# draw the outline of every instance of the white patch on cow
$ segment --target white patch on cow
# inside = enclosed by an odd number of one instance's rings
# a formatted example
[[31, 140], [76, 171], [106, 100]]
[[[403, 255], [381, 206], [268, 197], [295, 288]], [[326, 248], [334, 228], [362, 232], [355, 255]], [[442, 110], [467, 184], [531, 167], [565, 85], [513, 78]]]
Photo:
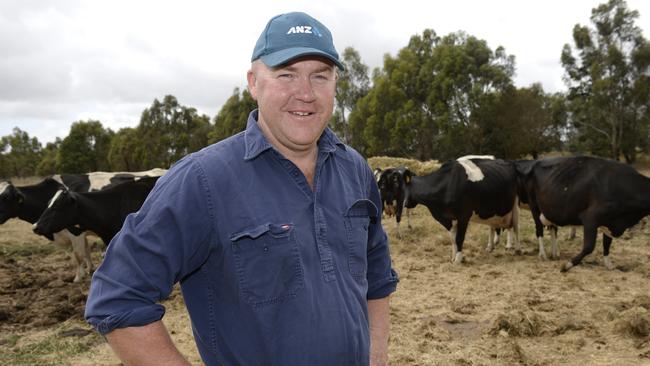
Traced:
[[5, 181], [1, 182], [0, 183], [0, 194], [3, 194], [6, 189], [10, 186], [10, 183]]
[[454, 258], [453, 263], [458, 265], [462, 263], [464, 259], [462, 252], [463, 251], [458, 251], [460, 252], [457, 252]]
[[559, 259], [559, 252], [557, 236], [557, 228], [558, 227], [554, 226], [550, 229], [551, 238], [552, 242], [552, 249], [551, 258], [554, 259]]
[[110, 179], [117, 173], [101, 172], [92, 172], [88, 174], [88, 178], [90, 183], [89, 190], [92, 191], [100, 190], [104, 187], [110, 184]]
[[547, 260], [547, 257], [545, 251], [543, 237], [539, 237], [538, 239], [539, 247], [539, 252], [538, 257], [543, 260]]
[[136, 181], [141, 177], [149, 176], [150, 177], [155, 177], [164, 175], [168, 171], [165, 169], [155, 168], [150, 170], [145, 171], [131, 172], [100, 172], [102, 171], [88, 173], [88, 177], [90, 184], [89, 190], [92, 191], [100, 190], [110, 184], [110, 180], [117, 175], [121, 175], [121, 174], [133, 176]]
[[58, 190], [49, 202], [48, 204], [48, 208], [50, 208], [58, 198], [63, 192], [63, 190], [59, 189], [61, 190]]
[[612, 270], [615, 268], [609, 256], [605, 256], [603, 257], [604, 261], [604, 264], [607, 269]]
[[457, 159], [458, 163], [462, 165], [465, 170], [469, 180], [473, 182], [481, 181], [485, 177], [479, 167], [470, 160], [463, 158]]
[[466, 155], [456, 159], [459, 160], [478, 159], [493, 160], [496, 158], [492, 155]]
[[489, 218], [485, 219], [480, 218], [474, 211], [470, 220], [472, 222], [488, 225], [493, 228], [508, 228], [512, 226], [513, 215], [512, 211], [503, 216], [493, 216]]
[[545, 226], [557, 226], [556, 224], [548, 220], [544, 215], [545, 214], [540, 214], [540, 218], [539, 216], [541, 223]]

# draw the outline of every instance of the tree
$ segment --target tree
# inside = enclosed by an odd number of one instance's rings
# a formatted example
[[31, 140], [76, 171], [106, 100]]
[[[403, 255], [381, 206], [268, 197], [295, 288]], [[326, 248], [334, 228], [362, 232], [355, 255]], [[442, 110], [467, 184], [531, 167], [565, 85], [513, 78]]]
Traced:
[[347, 47], [344, 51], [342, 57], [342, 62], [345, 66], [345, 70], [340, 72], [336, 91], [336, 101], [335, 108], [330, 125], [342, 138], [345, 143], [349, 143], [352, 139], [348, 118], [350, 111], [354, 109], [358, 100], [367, 94], [370, 87], [370, 81], [368, 73], [368, 67], [362, 63], [359, 53], [353, 47]]
[[60, 167], [60, 173], [84, 173], [94, 171], [105, 171], [109, 170], [109, 166], [107, 157], [110, 146], [111, 139], [114, 133], [109, 129], [104, 129], [100, 121], [89, 120], [87, 121], [79, 121], [72, 124], [69, 134], [61, 142], [58, 153], [56, 166]]
[[231, 96], [222, 107], [218, 114], [214, 119], [214, 126], [208, 135], [208, 142], [211, 143], [217, 142], [245, 130], [248, 117], [251, 111], [257, 108], [257, 103], [252, 97], [247, 88], [240, 93], [239, 88], [235, 88]]
[[536, 159], [541, 153], [561, 148], [561, 139], [566, 123], [566, 112], [564, 106], [564, 98], [562, 94], [546, 95], [541, 85], [537, 83], [527, 88], [518, 89], [513, 86], [501, 95], [495, 121], [496, 132], [493, 137], [494, 146], [492, 148], [497, 155], [508, 158], [515, 158], [528, 155]]
[[[412, 36], [407, 47], [399, 51], [397, 57], [385, 56], [383, 70], [374, 72], [373, 87], [366, 96], [358, 100], [357, 107], [350, 115], [350, 127], [353, 132], [352, 145], [367, 155], [391, 155], [413, 157], [420, 159], [445, 159], [469, 153], [493, 153], [495, 148], [491, 141], [499, 131], [494, 124], [499, 96], [512, 85], [512, 76], [514, 72], [514, 57], [506, 54], [504, 49], [500, 47], [493, 52], [484, 41], [460, 32], [450, 34], [442, 38], [438, 37], [433, 30], [427, 29], [420, 35]], [[356, 137], [361, 130], [363, 138]]]
[[12, 135], [3, 136], [0, 140], [0, 175], [8, 178], [12, 176], [24, 177], [36, 174], [36, 167], [42, 156], [42, 146], [36, 137], [30, 138], [27, 132], [23, 131], [19, 127], [14, 127]]
[[37, 166], [36, 174], [40, 176], [45, 176], [55, 174], [61, 169], [57, 165], [57, 157], [62, 141], [62, 139], [57, 136], [54, 142], [47, 143], [45, 147], [42, 152], [42, 157], [40, 161]]
[[569, 89], [568, 97], [572, 121], [576, 132], [576, 140], [572, 143], [598, 155], [605, 155], [617, 160], [622, 156], [630, 163], [636, 159], [637, 149], [647, 145], [650, 116], [647, 109], [650, 105], [650, 76], [647, 71], [650, 64], [650, 45], [644, 37], [640, 28], [635, 25], [635, 20], [639, 17], [639, 13], [628, 9], [626, 2], [622, 0], [612, 0], [593, 9], [591, 17], [592, 28], [576, 24], [573, 30], [573, 38], [576, 54], [570, 45], [565, 44], [560, 58], [565, 71], [565, 81]]
[[155, 99], [150, 108], [145, 109], [142, 113], [138, 129], [140, 143], [136, 148], [136, 154], [139, 160], [139, 166], [148, 168], [160, 167], [167, 168], [182, 157], [207, 145], [207, 137], [205, 133], [209, 124], [209, 116], [199, 115], [196, 109], [180, 105], [175, 97], [171, 95], [166, 95], [161, 102]]
[[141, 136], [136, 128], [121, 128], [114, 136], [111, 142], [107, 158], [112, 171], [136, 171], [147, 170], [147, 167], [143, 165], [138, 155], [138, 147], [141, 140]]

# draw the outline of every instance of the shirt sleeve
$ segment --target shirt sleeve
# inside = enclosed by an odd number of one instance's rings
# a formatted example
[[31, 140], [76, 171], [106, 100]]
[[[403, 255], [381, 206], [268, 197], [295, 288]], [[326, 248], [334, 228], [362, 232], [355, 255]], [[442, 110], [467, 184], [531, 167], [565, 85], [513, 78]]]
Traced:
[[161, 177], [139, 211], [128, 216], [120, 232], [112, 239], [102, 263], [93, 276], [85, 311], [86, 320], [103, 335], [117, 328], [145, 325], [161, 319], [166, 309], [157, 302], [168, 297], [175, 283], [198, 268], [208, 256], [213, 226], [213, 219], [210, 205], [211, 201], [206, 178], [200, 167], [189, 156], [180, 161]]
[[[388, 238], [381, 223], [381, 210], [380, 208], [376, 220], [369, 225], [368, 259], [368, 270], [367, 274], [368, 288], [367, 299], [378, 299], [386, 297], [396, 290], [397, 282], [399, 281], [397, 273], [392, 267], [389, 246]], [[370, 168], [366, 164], [365, 171], [365, 175], [369, 188], [369, 197], [376, 207], [381, 208], [381, 201], [378, 186], [372, 175]]]

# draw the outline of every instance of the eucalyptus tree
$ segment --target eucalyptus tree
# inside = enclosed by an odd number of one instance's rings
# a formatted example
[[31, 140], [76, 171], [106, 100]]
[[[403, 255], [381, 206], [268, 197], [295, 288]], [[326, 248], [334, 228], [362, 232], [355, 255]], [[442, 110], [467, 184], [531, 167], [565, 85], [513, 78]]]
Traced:
[[650, 77], [648, 70], [650, 63], [650, 45], [644, 37], [641, 29], [635, 23], [639, 16], [638, 11], [629, 9], [624, 0], [611, 0], [593, 9], [591, 15], [592, 27], [576, 24], [573, 29], [574, 48], [567, 44], [562, 48], [561, 61], [565, 71], [565, 81], [569, 89], [568, 96], [572, 122], [577, 133], [575, 144], [593, 153], [619, 159], [622, 155], [629, 163], [636, 159], [637, 149], [647, 146], [650, 117], [648, 110], [650, 103]]

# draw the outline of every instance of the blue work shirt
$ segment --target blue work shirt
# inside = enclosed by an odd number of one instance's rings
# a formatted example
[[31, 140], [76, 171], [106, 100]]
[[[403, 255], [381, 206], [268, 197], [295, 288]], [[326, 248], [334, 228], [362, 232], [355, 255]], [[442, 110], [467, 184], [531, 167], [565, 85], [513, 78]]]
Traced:
[[384, 298], [396, 290], [397, 274], [392, 270], [387, 237], [381, 225], [380, 198], [375, 180], [365, 160], [353, 149], [341, 143], [328, 128], [318, 140], [318, 157], [312, 190], [302, 172], [268, 143], [257, 124], [257, 111], [252, 111], [245, 131], [183, 158], [161, 177], [140, 210], [127, 218], [122, 229], [109, 244], [104, 261], [94, 274], [86, 307], [85, 317], [102, 335], [118, 328], [149, 324], [162, 318], [165, 308], [157, 302], [168, 297], [174, 284], [179, 281], [192, 324], [193, 332], [201, 357], [207, 365], [367, 365], [369, 361], [369, 328], [367, 300]]

